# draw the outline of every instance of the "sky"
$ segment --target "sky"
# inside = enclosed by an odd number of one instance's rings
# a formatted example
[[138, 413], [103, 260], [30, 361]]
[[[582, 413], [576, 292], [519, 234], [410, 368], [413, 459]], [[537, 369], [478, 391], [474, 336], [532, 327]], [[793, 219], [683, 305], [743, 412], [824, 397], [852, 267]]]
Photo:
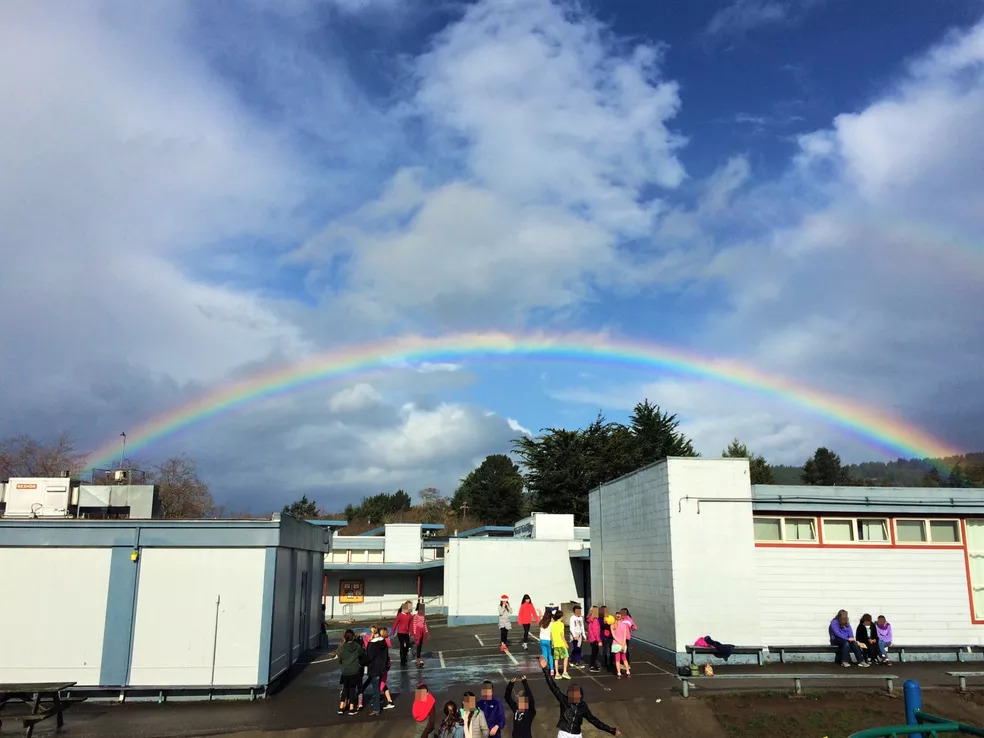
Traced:
[[[152, 2], [90, 2], [58, 6], [16, 1], [0, 5], [0, 259], [0, 437], [26, 433], [43, 440], [68, 432], [85, 452], [242, 378], [376, 341], [474, 331], [602, 335], [729, 360], [891, 414], [961, 451], [984, 450], [984, 1], [713, 0], [554, 2], [547, 0], [315, 0]], [[462, 355], [458, 360], [388, 364], [241, 406], [139, 448], [130, 461], [145, 469], [174, 454], [188, 454], [227, 511], [272, 511], [306, 493], [329, 512], [376, 492], [436, 487], [447, 494], [488, 454], [510, 452], [513, 438], [545, 428], [585, 426], [600, 412], [619, 422], [645, 397], [676, 415], [702, 455], [714, 457], [735, 436], [774, 463], [800, 463], [824, 444], [849, 461], [896, 458], [899, 451], [771, 394], [674, 372], [530, 356], [490, 361]]]

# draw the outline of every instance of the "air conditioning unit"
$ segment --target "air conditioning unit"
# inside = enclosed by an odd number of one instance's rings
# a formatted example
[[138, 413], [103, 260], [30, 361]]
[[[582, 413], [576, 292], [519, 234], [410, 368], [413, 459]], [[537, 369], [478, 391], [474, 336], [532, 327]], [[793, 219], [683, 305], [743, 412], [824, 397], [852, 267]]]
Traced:
[[129, 478], [129, 471], [120, 469], [121, 470], [115, 470], [113, 476], [115, 482], [122, 483], [128, 482]]

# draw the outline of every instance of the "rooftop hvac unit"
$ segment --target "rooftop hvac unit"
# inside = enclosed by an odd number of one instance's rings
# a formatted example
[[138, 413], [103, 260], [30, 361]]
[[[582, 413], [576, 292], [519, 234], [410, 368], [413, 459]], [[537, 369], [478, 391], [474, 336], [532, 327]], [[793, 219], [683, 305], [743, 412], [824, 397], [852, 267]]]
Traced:
[[114, 481], [120, 483], [124, 483], [128, 482], [129, 478], [129, 474], [128, 470], [124, 470], [115, 470], [113, 475]]

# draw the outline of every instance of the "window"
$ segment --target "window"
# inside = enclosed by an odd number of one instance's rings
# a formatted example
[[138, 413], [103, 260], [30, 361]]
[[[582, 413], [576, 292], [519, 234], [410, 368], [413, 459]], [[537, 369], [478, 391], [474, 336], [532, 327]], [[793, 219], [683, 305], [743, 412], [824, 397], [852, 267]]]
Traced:
[[851, 519], [824, 519], [823, 523], [824, 541], [832, 543], [854, 542], [855, 521]]
[[753, 519], [755, 540], [759, 542], [813, 542], [817, 541], [816, 530], [816, 518], [782, 518], [756, 517]]
[[897, 541], [900, 543], [919, 543], [927, 541], [925, 521], [919, 520], [896, 520], [896, 527]]
[[888, 519], [858, 519], [857, 524], [858, 537], [860, 541], [878, 542], [889, 542]]
[[921, 520], [901, 519], [896, 521], [896, 537], [898, 543], [930, 543], [942, 545], [957, 545], [961, 543], [959, 520]]
[[773, 542], [779, 542], [782, 540], [781, 527], [781, 519], [777, 518], [754, 518], [754, 537], [756, 541]]
[[984, 519], [967, 519], [966, 523], [967, 547], [974, 618], [979, 620], [984, 619]]

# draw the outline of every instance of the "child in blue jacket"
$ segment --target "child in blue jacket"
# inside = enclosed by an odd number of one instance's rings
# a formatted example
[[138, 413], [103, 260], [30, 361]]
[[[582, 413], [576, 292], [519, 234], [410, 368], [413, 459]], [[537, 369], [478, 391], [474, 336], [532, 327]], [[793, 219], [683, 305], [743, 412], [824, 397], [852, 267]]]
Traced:
[[481, 699], [477, 702], [477, 706], [485, 716], [489, 729], [490, 738], [496, 737], [503, 738], [506, 722], [506, 716], [503, 702], [493, 694], [493, 683], [489, 681], [484, 681], [481, 686]]

